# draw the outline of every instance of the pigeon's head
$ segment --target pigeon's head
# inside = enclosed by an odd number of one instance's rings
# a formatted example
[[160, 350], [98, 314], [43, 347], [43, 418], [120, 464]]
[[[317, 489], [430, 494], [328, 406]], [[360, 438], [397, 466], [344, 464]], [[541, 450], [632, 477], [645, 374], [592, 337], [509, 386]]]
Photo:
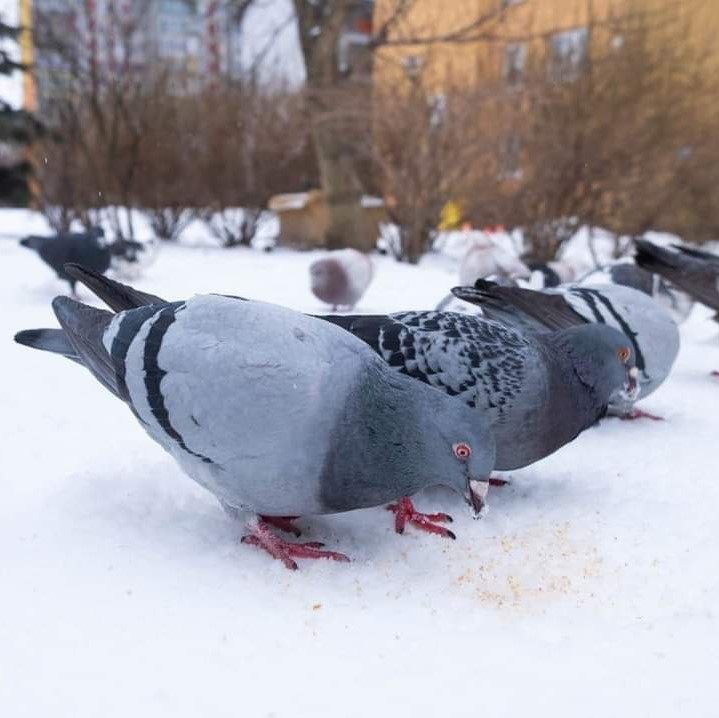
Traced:
[[448, 397], [447, 410], [439, 409], [435, 417], [439, 424], [439, 431], [435, 434], [440, 443], [437, 449], [440, 453], [440, 465], [433, 468], [442, 479], [442, 483], [462, 494], [476, 518], [484, 506], [489, 476], [494, 466], [494, 443], [488, 426], [478, 417], [476, 412], [455, 399]]
[[342, 299], [347, 287], [347, 275], [340, 262], [334, 258], [330, 257], [315, 261], [310, 267], [311, 290], [320, 300], [330, 304], [339, 304], [343, 303]]
[[638, 375], [635, 353], [630, 339], [620, 331], [603, 324], [587, 324], [567, 330], [566, 335], [570, 338], [572, 362], [575, 370], [581, 381], [590, 388], [603, 404], [632, 404], [639, 394]]

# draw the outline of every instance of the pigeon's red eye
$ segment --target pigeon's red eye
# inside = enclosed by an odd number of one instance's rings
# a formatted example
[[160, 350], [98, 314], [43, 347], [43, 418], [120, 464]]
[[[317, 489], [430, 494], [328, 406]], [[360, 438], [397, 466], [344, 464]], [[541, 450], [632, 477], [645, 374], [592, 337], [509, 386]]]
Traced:
[[471, 450], [470, 446], [465, 443], [460, 443], [453, 445], [453, 450], [456, 457], [461, 460], [467, 460], [471, 455]]
[[618, 357], [622, 363], [627, 363], [631, 355], [630, 349], [626, 347], [621, 347], [617, 352]]

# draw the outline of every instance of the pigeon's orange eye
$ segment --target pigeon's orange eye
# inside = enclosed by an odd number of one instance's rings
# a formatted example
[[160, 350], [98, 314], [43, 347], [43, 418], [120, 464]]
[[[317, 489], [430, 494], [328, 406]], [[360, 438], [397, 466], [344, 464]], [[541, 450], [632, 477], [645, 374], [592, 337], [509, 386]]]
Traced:
[[626, 347], [621, 347], [617, 352], [618, 357], [622, 363], [626, 363], [630, 360], [631, 353], [630, 349]]
[[465, 443], [460, 443], [453, 445], [453, 450], [456, 457], [461, 460], [466, 460], [470, 457], [472, 452], [470, 446]]

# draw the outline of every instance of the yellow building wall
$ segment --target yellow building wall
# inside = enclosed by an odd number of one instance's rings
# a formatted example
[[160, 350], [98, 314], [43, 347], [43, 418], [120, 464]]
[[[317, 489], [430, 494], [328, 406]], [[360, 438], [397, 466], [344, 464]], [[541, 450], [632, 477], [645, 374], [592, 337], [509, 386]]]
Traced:
[[[20, 26], [23, 30], [19, 37], [21, 62], [29, 67], [32, 67], [34, 56], [34, 47], [32, 35], [32, 0], [19, 0], [19, 14]], [[23, 108], [29, 112], [33, 112], [37, 110], [37, 101], [35, 81], [33, 73], [30, 71], [23, 73]]]
[[[661, 42], [662, 33], [673, 30], [676, 38], [676, 23], [681, 24], [688, 46], [707, 54], [708, 66], [719, 74], [719, 0], [524, 0], [504, 9], [502, 0], [415, 0], [407, 16], [395, 26], [390, 36], [390, 44], [377, 53], [375, 67], [376, 81], [395, 83], [418, 67], [422, 68], [422, 79], [429, 90], [437, 92], [454, 84], [464, 85], [500, 79], [507, 42], [528, 41], [529, 62], [543, 54], [547, 38], [553, 33], [587, 26], [591, 17], [601, 22], [635, 13], [647, 13], [646, 20], [656, 26], [657, 42]], [[476, 32], [486, 32], [485, 39], [472, 42], [432, 43], [428, 39], [461, 33], [474, 19], [485, 16], [489, 20]], [[396, 6], [397, 0], [376, 0], [376, 26], [381, 27]], [[410, 37], [420, 42], [404, 42]]]

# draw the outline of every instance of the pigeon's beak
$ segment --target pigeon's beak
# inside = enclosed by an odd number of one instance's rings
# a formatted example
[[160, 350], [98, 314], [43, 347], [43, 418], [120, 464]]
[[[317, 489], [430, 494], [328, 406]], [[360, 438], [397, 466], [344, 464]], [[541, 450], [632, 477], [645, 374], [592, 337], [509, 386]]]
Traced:
[[634, 401], [637, 397], [639, 393], [638, 376], [638, 371], [637, 367], [632, 367], [627, 373], [627, 379], [624, 386], [623, 396], [629, 401]]
[[488, 492], [489, 484], [488, 480], [477, 480], [468, 478], [465, 497], [473, 512], [474, 518], [478, 518], [485, 505], [485, 498]]

